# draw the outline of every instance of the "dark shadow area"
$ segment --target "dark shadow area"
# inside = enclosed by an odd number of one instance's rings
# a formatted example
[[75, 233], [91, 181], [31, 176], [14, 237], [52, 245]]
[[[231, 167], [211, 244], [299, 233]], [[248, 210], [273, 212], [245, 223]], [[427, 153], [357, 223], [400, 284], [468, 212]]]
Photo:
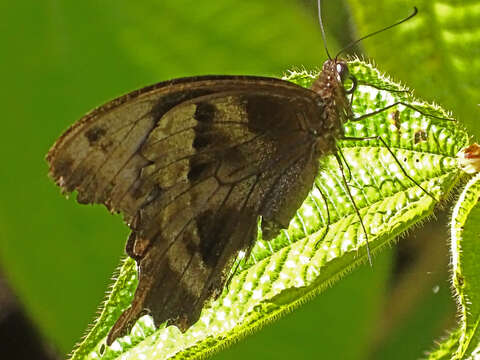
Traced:
[[52, 347], [45, 343], [44, 339], [42, 339], [32, 322], [27, 316], [18, 300], [9, 287], [1, 271], [0, 272], [0, 339], [1, 359], [32, 360], [56, 360], [61, 359]]

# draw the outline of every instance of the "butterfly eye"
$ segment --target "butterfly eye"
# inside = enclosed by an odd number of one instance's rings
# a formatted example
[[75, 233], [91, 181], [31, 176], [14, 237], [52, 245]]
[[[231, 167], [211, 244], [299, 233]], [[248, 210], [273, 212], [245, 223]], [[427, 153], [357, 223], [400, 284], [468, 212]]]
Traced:
[[345, 63], [341, 62], [338, 62], [336, 65], [336, 69], [341, 82], [343, 83], [347, 80], [346, 79], [350, 77], [350, 75], [348, 67]]

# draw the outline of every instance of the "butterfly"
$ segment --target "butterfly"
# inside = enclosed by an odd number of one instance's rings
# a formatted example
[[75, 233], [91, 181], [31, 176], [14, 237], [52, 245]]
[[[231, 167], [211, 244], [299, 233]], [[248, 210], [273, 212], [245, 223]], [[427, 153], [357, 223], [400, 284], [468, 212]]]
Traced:
[[187, 78], [164, 82], [122, 96], [92, 111], [71, 127], [54, 145], [47, 155], [51, 176], [64, 192], [78, 191], [77, 202], [104, 204], [111, 212], [121, 212], [132, 231], [126, 246], [126, 253], [138, 263], [139, 282], [131, 307], [122, 314], [109, 335], [108, 344], [125, 332], [147, 308], [157, 325], [169, 320], [183, 331], [196, 321], [205, 302], [219, 293], [238, 253], [252, 248], [256, 237], [258, 216], [262, 216], [262, 231], [264, 239], [274, 238], [279, 230], [286, 227], [310, 191], [318, 170], [318, 158], [336, 152], [336, 139], [342, 135], [342, 124], [349, 114], [350, 109], [343, 82], [348, 76], [348, 65], [342, 60], [328, 60], [311, 90], [280, 79], [242, 76], [211, 76]]
[[258, 217], [262, 218], [261, 227], [264, 240], [273, 239], [289, 222], [308, 194], [319, 170], [319, 158], [337, 153], [337, 140], [343, 136], [343, 124], [353, 116], [348, 97], [356, 87], [346, 89], [344, 85], [350, 77], [347, 62], [336, 57], [327, 60], [312, 87], [308, 89], [280, 79], [250, 76], [206, 76], [183, 78], [159, 83], [121, 96], [90, 112], [67, 130], [52, 147], [47, 156], [52, 179], [67, 193], [76, 191], [78, 203], [103, 204], [112, 212], [121, 213], [131, 230], [126, 246], [126, 253], [137, 262], [139, 282], [131, 306], [123, 312], [107, 336], [107, 344], [126, 334], [140, 316], [149, 312], [157, 326], [167, 321], [184, 331], [197, 321], [204, 304], [221, 293], [239, 251], [249, 252], [256, 238]]

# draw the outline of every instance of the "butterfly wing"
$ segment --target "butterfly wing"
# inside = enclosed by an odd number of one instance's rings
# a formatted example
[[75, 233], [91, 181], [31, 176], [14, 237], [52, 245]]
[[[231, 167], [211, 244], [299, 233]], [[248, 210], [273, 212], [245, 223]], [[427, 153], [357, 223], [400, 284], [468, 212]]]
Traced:
[[240, 250], [248, 250], [253, 244], [256, 233], [256, 221], [260, 214], [264, 220], [266, 238], [274, 236], [279, 228], [286, 227], [311, 188], [317, 169], [316, 137], [310, 132], [312, 119], [321, 119], [322, 103], [314, 92], [277, 79], [250, 77], [201, 77], [162, 83], [115, 100], [89, 114], [65, 133], [48, 153], [51, 175], [65, 191], [78, 190], [78, 201], [86, 203], [104, 203], [111, 211], [122, 212], [132, 231], [127, 244], [127, 253], [138, 261], [139, 282], [131, 307], [123, 313], [109, 334], [108, 343], [127, 332], [135, 321], [145, 312], [151, 313], [157, 325], [168, 320], [184, 331], [196, 321], [205, 302], [220, 293], [233, 262]]

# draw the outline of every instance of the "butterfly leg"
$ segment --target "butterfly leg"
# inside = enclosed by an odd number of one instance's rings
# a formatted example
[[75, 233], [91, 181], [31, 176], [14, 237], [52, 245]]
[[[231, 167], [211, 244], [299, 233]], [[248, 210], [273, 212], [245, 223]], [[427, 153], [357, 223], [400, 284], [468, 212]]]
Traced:
[[378, 136], [364, 137], [344, 137], [340, 139], [343, 140], [358, 141], [379, 140], [389, 152], [401, 170], [404, 175], [417, 186], [426, 194], [431, 197], [434, 201], [438, 202], [438, 201], [435, 196], [424, 188], [415, 180], [409, 175], [401, 163], [395, 155], [391, 149], [385, 141], [379, 134]]
[[[327, 219], [326, 224], [322, 217], [322, 220], [326, 227], [325, 231], [321, 238], [317, 240], [314, 246], [315, 249], [317, 249], [318, 245], [324, 240], [329, 231], [330, 223], [331, 225], [330, 215], [327, 198], [326, 197], [322, 191], [317, 187], [319, 186], [315, 186], [321, 195], [322, 199], [323, 199], [326, 211]], [[312, 198], [316, 206], [319, 213], [320, 214], [322, 214], [318, 205], [313, 197]]]
[[366, 114], [359, 116], [355, 118], [350, 118], [349, 121], [356, 122], [354, 121], [359, 121], [372, 116], [376, 115], [394, 107], [400, 105], [402, 105], [420, 113], [421, 114], [427, 117], [430, 117], [442, 120], [451, 121], [457, 121], [454, 119], [441, 117], [430, 114], [425, 113], [421, 110], [414, 106], [405, 102], [401, 101], [396, 101], [398, 102], [393, 103], [382, 108]]
[[370, 249], [369, 247], [368, 236], [363, 220], [358, 208], [350, 191], [350, 186], [349, 186], [345, 176], [343, 164], [341, 159], [339, 155], [335, 153], [335, 157], [341, 171], [343, 182], [346, 188], [346, 191], [358, 217], [362, 228], [366, 238], [366, 247], [368, 259], [371, 266], [372, 266], [372, 261]]
[[237, 259], [234, 267], [231, 271], [225, 283], [225, 287], [227, 290], [228, 291], [230, 290], [230, 286], [231, 282], [239, 267], [244, 258], [240, 259]]
[[358, 85], [362, 86], [366, 86], [374, 88], [381, 91], [385, 91], [397, 93], [407, 93], [412, 94], [412, 90], [409, 89], [403, 90], [396, 89], [386, 88], [368, 83], [358, 82]]
[[354, 84], [352, 87], [351, 91], [347, 91], [347, 94], [350, 94], [350, 101], [349, 99], [350, 109], [353, 104], [354, 97], [355, 91], [353, 90], [357, 89], [358, 85], [360, 85], [374, 88], [381, 91], [385, 91], [397, 93], [412, 93], [412, 91], [408, 89], [409, 90], [398, 90], [394, 89], [384, 88], [371, 84], [359, 82], [354, 76], [351, 76], [351, 78], [354, 82]]
[[[234, 266], [232, 270], [231, 270], [225, 283], [225, 287], [228, 291], [232, 280], [233, 278], [236, 274], [239, 268], [242, 263], [245, 264], [248, 260], [252, 254], [251, 252], [252, 252], [255, 242], [253, 242], [244, 252], [243, 256], [241, 258], [237, 258]], [[253, 255], [253, 259], [256, 264], [256, 260], [254, 256]]]
[[351, 176], [351, 171], [350, 167], [347, 162], [341, 149], [339, 148], [337, 148], [338, 153], [346, 167], [348, 171], [348, 180], [346, 181], [350, 182], [351, 180], [352, 174]]

